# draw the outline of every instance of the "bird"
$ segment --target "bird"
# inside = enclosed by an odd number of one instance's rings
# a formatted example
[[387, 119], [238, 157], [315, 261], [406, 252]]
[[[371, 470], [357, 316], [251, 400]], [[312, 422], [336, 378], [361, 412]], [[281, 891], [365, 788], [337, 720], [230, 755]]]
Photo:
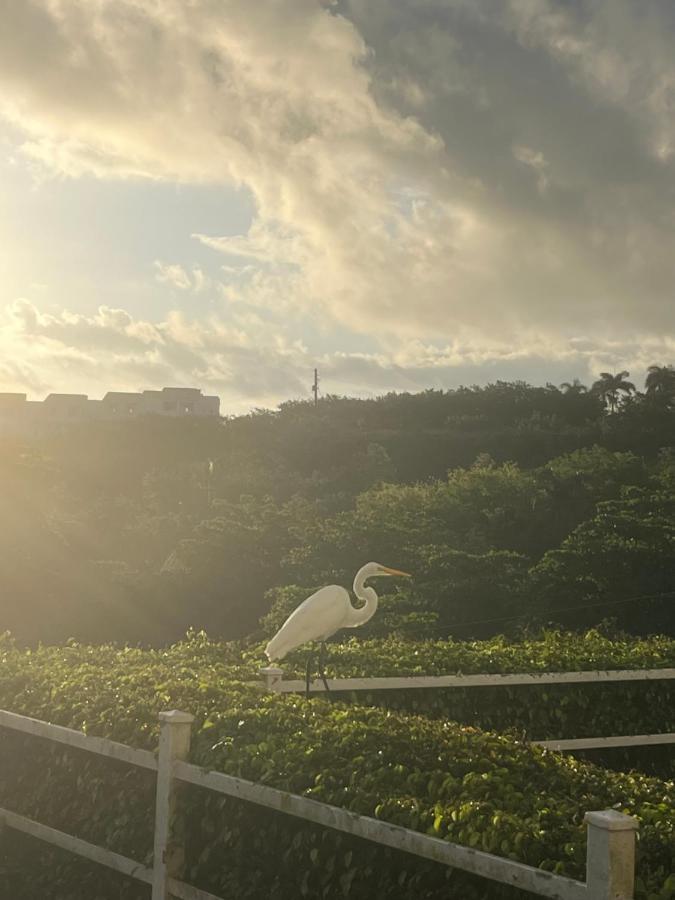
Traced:
[[[386, 576], [413, 577], [407, 573], [370, 561], [359, 569], [354, 579], [353, 590], [356, 597], [364, 602], [363, 606], [356, 608], [352, 604], [349, 592], [343, 587], [335, 584], [323, 587], [302, 602], [290, 615], [265, 648], [265, 653], [270, 662], [283, 659], [288, 653], [307, 642], [320, 641], [319, 662], [319, 671], [326, 690], [329, 690], [323, 666], [327, 639], [342, 628], [356, 628], [368, 622], [375, 613], [378, 605], [378, 597], [373, 587], [366, 586], [366, 582], [373, 577]], [[310, 656], [307, 662], [306, 679], [306, 693], [309, 693]]]

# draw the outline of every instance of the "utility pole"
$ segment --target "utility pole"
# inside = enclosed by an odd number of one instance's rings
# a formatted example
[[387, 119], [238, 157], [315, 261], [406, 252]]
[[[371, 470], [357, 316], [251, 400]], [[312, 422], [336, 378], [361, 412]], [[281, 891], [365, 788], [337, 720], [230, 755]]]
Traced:
[[319, 379], [318, 374], [318, 369], [314, 368], [314, 380], [312, 388], [312, 391], [314, 395], [314, 403], [315, 407], [318, 406]]
[[207, 468], [207, 507], [210, 508], [212, 500], [212, 478], [214, 471], [214, 463], [212, 459], [209, 458]]

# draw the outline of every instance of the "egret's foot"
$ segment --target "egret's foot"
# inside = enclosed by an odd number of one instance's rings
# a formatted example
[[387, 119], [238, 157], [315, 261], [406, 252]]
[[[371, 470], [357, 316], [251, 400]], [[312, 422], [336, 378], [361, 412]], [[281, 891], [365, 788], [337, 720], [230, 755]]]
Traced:
[[322, 642], [321, 645], [318, 658], [318, 665], [319, 673], [323, 683], [326, 692], [330, 693], [330, 688], [329, 688], [325, 673], [325, 664], [326, 646], [325, 642]]
[[309, 699], [310, 689], [311, 666], [313, 655], [310, 653], [307, 660], [306, 671], [305, 676], [306, 692], [306, 699]]

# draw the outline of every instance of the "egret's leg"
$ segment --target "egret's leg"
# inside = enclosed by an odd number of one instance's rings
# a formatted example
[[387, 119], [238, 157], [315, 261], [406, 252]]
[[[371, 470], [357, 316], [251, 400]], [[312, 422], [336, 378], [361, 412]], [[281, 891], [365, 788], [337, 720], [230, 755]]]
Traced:
[[326, 651], [326, 645], [325, 641], [321, 641], [318, 659], [318, 665], [319, 673], [324, 685], [326, 692], [330, 692], [325, 673], [324, 663]]
[[307, 659], [306, 672], [306, 676], [305, 680], [306, 684], [306, 699], [310, 698], [309, 697], [310, 690], [310, 683], [311, 667], [313, 655], [310, 651]]

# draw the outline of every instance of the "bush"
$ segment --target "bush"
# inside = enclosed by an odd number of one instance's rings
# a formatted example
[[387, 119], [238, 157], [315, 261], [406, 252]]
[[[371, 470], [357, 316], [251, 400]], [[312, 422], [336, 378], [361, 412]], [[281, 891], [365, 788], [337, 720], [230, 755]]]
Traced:
[[[338, 696], [353, 703], [371, 704], [441, 719], [450, 719], [490, 730], [511, 730], [531, 740], [557, 739], [624, 734], [675, 732], [675, 680], [652, 680], [640, 682], [525, 685], [506, 687], [439, 688], [358, 692]], [[381, 641], [352, 639], [340, 644], [330, 644], [326, 660], [327, 677], [373, 677], [484, 673], [510, 673], [675, 667], [675, 640], [661, 636], [644, 639], [618, 636], [611, 638], [592, 630], [581, 634], [546, 631], [537, 636], [514, 642], [501, 637], [483, 641], [409, 641], [393, 636]], [[282, 663], [287, 677], [303, 677], [307, 651], [301, 650], [289, 655]], [[659, 771], [669, 774], [675, 771], [672, 747], [667, 747], [659, 759]], [[629, 755], [612, 754], [626, 765], [638, 758], [634, 751]], [[253, 661], [258, 650], [246, 652]], [[595, 750], [592, 758], [601, 758]]]
[[[321, 700], [263, 694], [232, 679], [247, 672], [236, 646], [210, 644], [202, 635], [195, 636], [162, 652], [72, 645], [22, 653], [5, 640], [1, 653], [0, 706], [140, 746], [156, 746], [158, 710], [173, 706], [196, 714], [191, 760], [196, 764], [264, 783], [434, 835], [575, 877], [583, 877], [585, 846], [582, 819], [586, 810], [615, 807], [641, 819], [640, 897], [667, 897], [665, 881], [675, 867], [675, 785], [643, 776], [607, 772], [589, 764], [530, 747], [517, 740], [444, 721]], [[233, 800], [188, 790], [185, 797], [189, 841], [188, 878], [205, 889], [242, 898], [310, 896], [364, 898], [405, 898], [518, 896], [513, 892], [401, 854], [396, 854]], [[145, 860], [149, 852], [149, 788], [146, 773], [130, 772], [124, 766], [16, 734], [0, 746], [1, 764], [0, 803], [117, 850]], [[77, 865], [64, 862], [53, 876], [51, 894], [75, 900], [93, 895], [78, 891]]]
[[[646, 638], [638, 638], [622, 634], [608, 635], [596, 628], [579, 633], [545, 629], [513, 640], [500, 635], [486, 640], [462, 641], [451, 639], [415, 641], [393, 636], [376, 640], [363, 640], [357, 637], [329, 645], [329, 658], [326, 671], [332, 677], [398, 676], [485, 673], [513, 673], [616, 669], [675, 668], [675, 638], [658, 635]], [[284, 661], [284, 667], [288, 674], [299, 674], [304, 665], [305, 651], [301, 650], [289, 655]], [[247, 647], [243, 655], [252, 676], [256, 670], [256, 660], [262, 658], [262, 644]], [[220, 646], [234, 659], [237, 653], [229, 643], [210, 647]]]

